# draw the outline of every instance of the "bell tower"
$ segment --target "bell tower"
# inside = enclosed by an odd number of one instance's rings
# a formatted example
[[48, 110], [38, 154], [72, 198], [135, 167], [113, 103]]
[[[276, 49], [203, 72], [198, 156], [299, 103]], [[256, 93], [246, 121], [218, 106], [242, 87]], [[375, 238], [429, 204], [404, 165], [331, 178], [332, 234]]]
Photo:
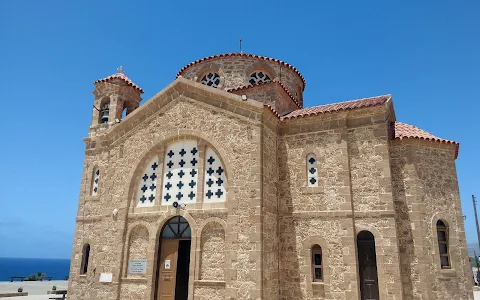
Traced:
[[107, 129], [112, 125], [121, 121], [124, 110], [126, 116], [139, 107], [139, 104], [142, 99], [143, 90], [127, 77], [122, 67], [120, 66], [117, 73], [96, 81], [94, 82], [95, 86], [93, 93], [95, 97], [93, 106], [92, 121], [89, 132], [89, 136], [97, 135], [102, 131]]

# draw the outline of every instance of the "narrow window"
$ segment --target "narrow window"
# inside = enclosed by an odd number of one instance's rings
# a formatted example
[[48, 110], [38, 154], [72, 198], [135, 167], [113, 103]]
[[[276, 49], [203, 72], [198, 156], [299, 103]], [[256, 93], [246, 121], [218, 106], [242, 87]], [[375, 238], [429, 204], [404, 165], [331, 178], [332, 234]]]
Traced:
[[317, 173], [318, 173], [316, 156], [313, 154], [308, 154], [306, 160], [307, 170], [307, 186], [311, 187], [315, 187], [318, 186], [318, 177]]
[[100, 172], [99, 168], [95, 168], [94, 170], [91, 189], [91, 194], [92, 196], [96, 196], [98, 192], [99, 181], [100, 177]]
[[440, 258], [441, 268], [443, 269], [447, 269], [451, 268], [449, 260], [448, 243], [448, 229], [444, 222], [442, 220], [438, 220], [436, 224], [437, 232], [438, 243]]
[[318, 245], [314, 245], [311, 250], [312, 254], [312, 273], [313, 277], [312, 277], [314, 282], [323, 281], [323, 277], [322, 256], [322, 250], [320, 246]]
[[85, 245], [84, 245], [82, 253], [82, 259], [81, 270], [80, 274], [82, 275], [87, 273], [88, 269], [89, 258], [90, 250], [90, 246], [91, 245], [87, 244]]

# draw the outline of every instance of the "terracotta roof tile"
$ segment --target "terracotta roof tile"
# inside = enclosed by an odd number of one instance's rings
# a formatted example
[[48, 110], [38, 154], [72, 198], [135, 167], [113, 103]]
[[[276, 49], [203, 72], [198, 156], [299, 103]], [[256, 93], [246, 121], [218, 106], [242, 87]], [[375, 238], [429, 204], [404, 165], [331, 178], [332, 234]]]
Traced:
[[458, 155], [459, 143], [454, 141], [443, 139], [435, 136], [419, 128], [405, 123], [397, 122], [393, 122], [392, 127], [395, 139], [419, 139], [423, 140], [436, 142], [456, 145], [456, 158]]
[[269, 81], [271, 82], [266, 82], [258, 83], [251, 85], [251, 84], [243, 86], [238, 87], [236, 88], [228, 89], [227, 92], [233, 92], [242, 90], [254, 87], [271, 84], [279, 84], [292, 100], [300, 109], [301, 107], [301, 106], [293, 96], [281, 82], [277, 81]]
[[336, 103], [317, 106], [302, 109], [293, 111], [286, 115], [282, 117], [282, 120], [301, 117], [312, 116], [321, 114], [353, 109], [359, 108], [376, 106], [381, 105], [385, 103], [391, 99], [391, 95], [383, 95], [374, 97], [360, 99]]
[[210, 60], [219, 58], [239, 56], [239, 57], [254, 58], [260, 59], [268, 61], [274, 62], [287, 67], [294, 71], [302, 80], [303, 82], [303, 91], [305, 88], [306, 82], [303, 76], [296, 68], [289, 64], [280, 60], [263, 56], [252, 54], [243, 53], [237, 52], [233, 52], [231, 53], [219, 54], [203, 58], [195, 61], [185, 66], [177, 73], [177, 77], [181, 75], [186, 69], [196, 64]]
[[97, 80], [93, 83], [96, 84], [102, 82], [107, 82], [114, 79], [120, 79], [127, 83], [128, 85], [132, 86], [136, 90], [142, 94], [144, 91], [129, 78], [122, 73], [116, 73], [102, 79]]

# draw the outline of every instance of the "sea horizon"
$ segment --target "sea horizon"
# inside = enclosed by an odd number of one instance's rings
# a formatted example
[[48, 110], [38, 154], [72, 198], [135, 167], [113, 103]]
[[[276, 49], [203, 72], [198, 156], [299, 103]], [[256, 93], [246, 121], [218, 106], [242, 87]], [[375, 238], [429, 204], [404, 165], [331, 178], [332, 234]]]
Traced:
[[39, 272], [45, 273], [45, 277], [52, 277], [51, 280], [65, 280], [65, 278], [69, 276], [70, 266], [70, 259], [58, 258], [33, 258], [11, 257], [0, 257], [0, 281], [10, 281], [10, 277], [15, 276], [27, 277], [32, 274], [36, 274]]

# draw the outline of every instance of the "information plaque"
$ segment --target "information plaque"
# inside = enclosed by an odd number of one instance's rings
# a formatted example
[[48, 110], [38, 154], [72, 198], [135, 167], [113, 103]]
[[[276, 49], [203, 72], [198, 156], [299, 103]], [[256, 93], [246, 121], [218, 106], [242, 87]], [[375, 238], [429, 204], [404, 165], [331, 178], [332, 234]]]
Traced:
[[128, 264], [128, 273], [133, 274], [146, 274], [146, 271], [147, 259], [137, 259], [133, 260], [130, 260]]

